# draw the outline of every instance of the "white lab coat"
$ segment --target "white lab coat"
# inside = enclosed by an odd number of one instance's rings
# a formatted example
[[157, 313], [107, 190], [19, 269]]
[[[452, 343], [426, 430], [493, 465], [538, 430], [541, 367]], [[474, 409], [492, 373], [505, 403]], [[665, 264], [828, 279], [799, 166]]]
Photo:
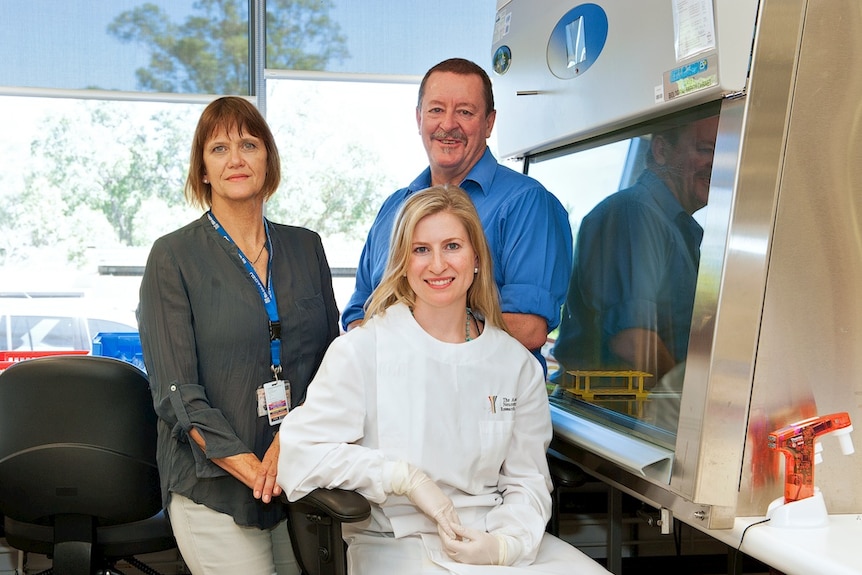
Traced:
[[[281, 424], [278, 481], [290, 500], [296, 500], [318, 487], [356, 490], [372, 502], [372, 519], [351, 529], [349, 552], [353, 573], [409, 572], [414, 573], [519, 573], [519, 569], [466, 566], [451, 561], [441, 550], [435, 524], [404, 497], [385, 494], [393, 461], [406, 460], [428, 474], [452, 500], [463, 524], [516, 537], [524, 549], [517, 563], [531, 573], [572, 573], [573, 561], [592, 563], [602, 574], [607, 572], [571, 546], [561, 544], [551, 559], [561, 570], [537, 570], [531, 565], [539, 552], [550, 511], [550, 480], [545, 452], [553, 434], [542, 367], [522, 345], [502, 331], [487, 325], [482, 335], [467, 343], [451, 344], [434, 339], [417, 324], [406, 305], [399, 305], [333, 341], [309, 389], [304, 405], [293, 410]], [[405, 556], [417, 563], [405, 572]], [[382, 564], [389, 553], [397, 563]], [[374, 556], [373, 565], [364, 562]]]

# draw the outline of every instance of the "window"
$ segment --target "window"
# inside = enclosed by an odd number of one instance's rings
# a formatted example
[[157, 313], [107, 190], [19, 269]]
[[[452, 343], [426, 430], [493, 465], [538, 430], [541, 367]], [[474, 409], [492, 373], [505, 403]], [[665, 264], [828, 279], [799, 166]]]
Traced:
[[608, 421], [644, 438], [672, 447], [675, 436], [688, 348], [700, 256], [700, 245], [707, 206], [717, 126], [715, 107], [708, 106], [670, 122], [636, 127], [609, 143], [558, 150], [529, 160], [530, 174], [541, 182], [567, 206], [575, 240], [575, 260], [561, 323], [546, 346], [553, 401], [562, 407]]
[[422, 75], [429, 66], [451, 56], [467, 57], [490, 68], [490, 50], [497, 0], [414, 2], [399, 0], [316, 0], [312, 2], [296, 0], [221, 0], [217, 2], [190, 0], [115, 0], [94, 2], [90, 0], [32, 0], [9, 7], [0, 21], [0, 37], [17, 51], [0, 67], [0, 86], [86, 90], [110, 90], [189, 94], [249, 94], [249, 5], [266, 4], [267, 69], [319, 71], [334, 73], [409, 76]]
[[[0, 20], [0, 34], [17, 52], [0, 71], [0, 103], [7, 112], [6, 130], [0, 140], [0, 151], [14, 168], [0, 174], [0, 291], [53, 288], [84, 291], [88, 300], [123, 317], [105, 317], [123, 323], [136, 307], [140, 275], [152, 240], [200, 216], [181, 197], [190, 140], [200, 111], [211, 98], [223, 94], [249, 94], [253, 69], [263, 81], [259, 98], [278, 140], [284, 172], [283, 185], [268, 208], [272, 220], [312, 227], [323, 236], [341, 306], [352, 291], [352, 276], [366, 232], [383, 197], [412, 180], [426, 165], [413, 114], [419, 79], [428, 67], [449, 56], [463, 56], [489, 67], [496, 0], [466, 3], [450, 0], [428, 4], [386, 0], [266, 1], [266, 71], [249, 65], [248, 40], [260, 32], [249, 29], [250, 8], [263, 2], [175, 0], [119, 0], [108, 2], [36, 0], [18, 4]], [[354, 213], [331, 214], [337, 194], [349, 194]], [[440, 42], [439, 14], [447, 14], [446, 41]]]

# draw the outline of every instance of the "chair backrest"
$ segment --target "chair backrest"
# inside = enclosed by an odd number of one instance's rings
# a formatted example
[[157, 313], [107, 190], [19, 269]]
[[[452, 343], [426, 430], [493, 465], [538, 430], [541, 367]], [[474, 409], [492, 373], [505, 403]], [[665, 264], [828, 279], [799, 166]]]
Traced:
[[98, 525], [112, 525], [133, 522], [151, 517], [161, 509], [159, 477], [155, 459], [156, 441], [156, 418], [146, 375], [131, 364], [111, 358], [88, 356], [56, 356], [23, 361], [0, 373], [0, 513], [17, 521], [50, 524], [55, 515], [74, 514], [96, 517]]

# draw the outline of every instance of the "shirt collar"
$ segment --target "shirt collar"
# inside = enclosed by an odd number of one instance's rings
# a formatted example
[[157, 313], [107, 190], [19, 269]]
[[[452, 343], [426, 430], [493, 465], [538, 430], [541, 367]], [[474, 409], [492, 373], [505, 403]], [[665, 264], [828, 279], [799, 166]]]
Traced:
[[699, 223], [689, 214], [684, 210], [676, 197], [662, 180], [652, 170], [646, 170], [639, 176], [639, 182], [647, 187], [651, 196], [658, 206], [670, 220], [676, 222], [677, 226], [691, 236], [698, 246], [703, 238], [703, 230]]
[[[486, 195], [493, 181], [496, 172], [497, 162], [489, 147], [486, 146], [484, 153], [477, 163], [473, 166], [460, 186], [466, 190], [470, 188], [477, 190]], [[407, 187], [411, 194], [431, 186], [431, 172], [429, 166]]]
[[655, 173], [648, 169], [643, 171], [639, 178], [639, 182], [647, 187], [652, 198], [669, 219], [674, 219], [678, 217], [681, 212], [690, 217], [684, 210], [677, 199], [664, 182]]

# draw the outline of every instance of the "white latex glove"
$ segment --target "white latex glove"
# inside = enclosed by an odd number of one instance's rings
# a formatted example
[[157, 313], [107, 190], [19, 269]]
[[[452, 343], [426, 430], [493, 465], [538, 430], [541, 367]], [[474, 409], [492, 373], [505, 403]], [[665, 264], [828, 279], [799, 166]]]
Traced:
[[414, 466], [402, 461], [395, 463], [391, 479], [391, 492], [397, 495], [406, 495], [420, 510], [437, 523], [438, 529], [452, 539], [457, 538], [452, 525], [460, 525], [460, 520], [450, 498], [442, 492], [438, 485], [423, 472]]
[[450, 538], [445, 533], [440, 532], [443, 548], [452, 559], [461, 563], [479, 565], [508, 565], [509, 558], [507, 541], [509, 537], [498, 535], [459, 525], [453, 525], [452, 529], [458, 537]]

